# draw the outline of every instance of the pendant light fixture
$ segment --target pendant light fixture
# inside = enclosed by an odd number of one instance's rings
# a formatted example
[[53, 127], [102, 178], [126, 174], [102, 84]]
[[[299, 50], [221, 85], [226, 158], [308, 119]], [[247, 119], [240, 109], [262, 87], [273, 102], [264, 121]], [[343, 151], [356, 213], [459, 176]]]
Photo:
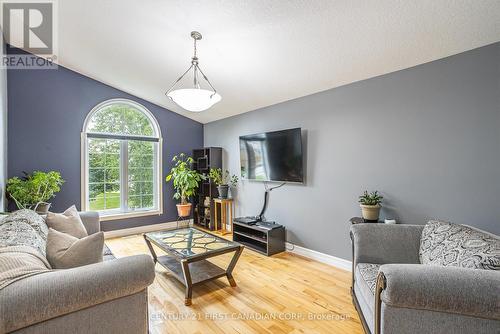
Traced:
[[[167, 96], [177, 105], [186, 110], [193, 112], [200, 112], [208, 109], [221, 100], [221, 96], [217, 92], [199, 66], [197, 54], [197, 41], [202, 39], [201, 33], [192, 30], [191, 35], [194, 41], [194, 54], [192, 58], [190, 67], [177, 79], [166, 93]], [[191, 70], [193, 70], [193, 80], [194, 88], [186, 88], [174, 89], [177, 83]], [[210, 87], [212, 90], [201, 88], [200, 83], [198, 78], [200, 74]]]

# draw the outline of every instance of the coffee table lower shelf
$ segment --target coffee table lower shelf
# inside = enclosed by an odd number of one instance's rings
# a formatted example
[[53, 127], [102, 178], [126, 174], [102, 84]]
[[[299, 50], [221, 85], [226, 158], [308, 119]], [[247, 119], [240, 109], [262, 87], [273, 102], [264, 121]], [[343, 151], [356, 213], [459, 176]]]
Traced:
[[[195, 285], [226, 276], [226, 271], [218, 266], [212, 263], [207, 260], [201, 260], [201, 261], [189, 263], [189, 267], [191, 278], [191, 284]], [[157, 258], [157, 262], [167, 269], [173, 276], [183, 284], [186, 285], [183, 274], [182, 264], [178, 260], [171, 256], [161, 256]]]

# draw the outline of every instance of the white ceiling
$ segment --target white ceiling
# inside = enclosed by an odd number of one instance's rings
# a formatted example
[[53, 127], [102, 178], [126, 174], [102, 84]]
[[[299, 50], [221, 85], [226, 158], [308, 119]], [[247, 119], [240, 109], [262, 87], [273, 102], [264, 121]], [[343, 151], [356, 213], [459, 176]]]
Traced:
[[[59, 2], [59, 64], [201, 122], [205, 123], [357, 81], [424, 63], [492, 43], [500, 40], [500, 1], [496, 0], [369, 0], [238, 0], [167, 0], [65, 0]], [[172, 103], [164, 94], [176, 78], [188, 67], [192, 51], [192, 41], [189, 35], [192, 30], [199, 30], [204, 36], [198, 48], [201, 67], [222, 96], [222, 101], [207, 111], [198, 114], [183, 111]]]

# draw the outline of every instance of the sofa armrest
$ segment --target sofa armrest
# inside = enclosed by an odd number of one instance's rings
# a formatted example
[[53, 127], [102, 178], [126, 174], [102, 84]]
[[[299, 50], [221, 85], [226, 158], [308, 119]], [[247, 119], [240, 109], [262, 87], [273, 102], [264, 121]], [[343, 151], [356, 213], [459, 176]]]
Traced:
[[71, 269], [57, 270], [29, 277], [18, 281], [6, 287], [0, 291], [0, 333], [9, 332], [33, 324], [109, 301], [145, 290], [153, 282], [155, 274], [154, 269], [154, 263], [149, 255], [137, 255]]
[[490, 319], [500, 320], [500, 275], [499, 271], [428, 265], [402, 264], [387, 264], [380, 267], [379, 275], [385, 276], [385, 287], [381, 295], [381, 301], [391, 306], [452, 313]]
[[86, 211], [84, 212], [79, 212], [80, 217], [87, 231], [88, 235], [90, 235], [96, 233], [100, 231], [100, 220], [99, 213], [94, 211]]
[[376, 224], [365, 223], [367, 224], [356, 224], [351, 226], [351, 237], [353, 244], [353, 263], [354, 267], [358, 263], [374, 263], [378, 264], [395, 263], [419, 263], [419, 251], [421, 234], [424, 226], [420, 225], [394, 224], [396, 225]]

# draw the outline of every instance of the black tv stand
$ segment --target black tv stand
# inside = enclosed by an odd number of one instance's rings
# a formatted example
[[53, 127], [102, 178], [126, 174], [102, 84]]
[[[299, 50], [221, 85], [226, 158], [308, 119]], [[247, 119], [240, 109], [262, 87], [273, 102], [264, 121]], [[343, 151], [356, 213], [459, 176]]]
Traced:
[[273, 255], [285, 251], [285, 227], [274, 222], [267, 222], [257, 221], [250, 223], [240, 222], [241, 219], [246, 217], [242, 217], [233, 219], [233, 240], [244, 245], [249, 248], [267, 256]]

